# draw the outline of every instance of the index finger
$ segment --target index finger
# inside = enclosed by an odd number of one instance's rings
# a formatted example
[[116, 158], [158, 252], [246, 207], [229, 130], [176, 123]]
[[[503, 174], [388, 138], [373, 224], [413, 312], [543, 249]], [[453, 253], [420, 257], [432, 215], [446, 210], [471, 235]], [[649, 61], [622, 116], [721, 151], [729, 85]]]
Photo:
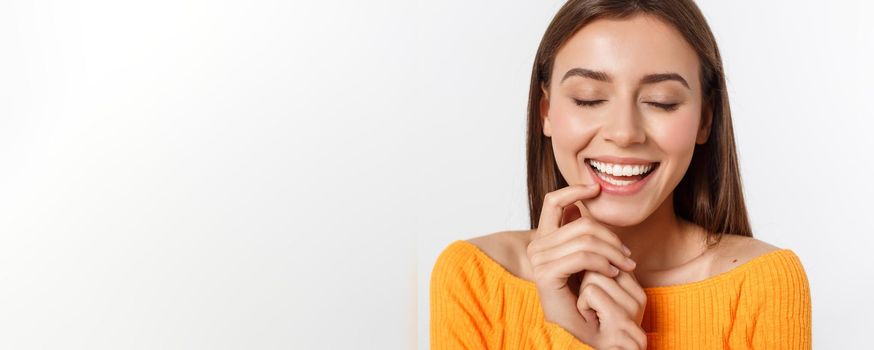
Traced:
[[[599, 193], [600, 186], [595, 183], [590, 185], [570, 185], [566, 187], [546, 194], [544, 198], [538, 225], [536, 233], [541, 234], [545, 232], [552, 232], [558, 229], [562, 217], [564, 212], [564, 207], [571, 205], [581, 199], [586, 199], [594, 197]], [[582, 206], [581, 210], [581, 214], [589, 216], [588, 210], [583, 209], [584, 207], [581, 202], [578, 207]]]

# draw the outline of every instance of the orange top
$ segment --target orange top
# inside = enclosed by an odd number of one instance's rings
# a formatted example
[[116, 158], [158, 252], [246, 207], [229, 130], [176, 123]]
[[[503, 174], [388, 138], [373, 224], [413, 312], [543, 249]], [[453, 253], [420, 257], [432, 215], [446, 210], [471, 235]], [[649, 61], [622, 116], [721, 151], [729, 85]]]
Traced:
[[[701, 281], [677, 285], [646, 288], [647, 302], [641, 327], [647, 332], [648, 349], [711, 349], [715, 348], [811, 349], [811, 302], [808, 280], [799, 258], [790, 249], [779, 249], [761, 255], [729, 271]], [[430, 289], [430, 342], [432, 350], [453, 349], [592, 349], [555, 323], [545, 321], [535, 284], [512, 274], [470, 242], [457, 239], [441, 252], [432, 270]]]

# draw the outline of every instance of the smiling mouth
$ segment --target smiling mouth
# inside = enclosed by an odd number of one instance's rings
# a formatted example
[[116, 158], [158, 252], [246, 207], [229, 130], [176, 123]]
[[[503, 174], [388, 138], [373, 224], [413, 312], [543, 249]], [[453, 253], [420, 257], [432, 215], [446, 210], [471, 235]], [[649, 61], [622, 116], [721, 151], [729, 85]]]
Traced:
[[593, 169], [594, 173], [603, 180], [615, 186], [628, 186], [637, 182], [645, 178], [654, 172], [661, 163], [657, 162], [642, 164], [619, 164], [603, 162], [591, 159], [585, 159], [586, 164]]

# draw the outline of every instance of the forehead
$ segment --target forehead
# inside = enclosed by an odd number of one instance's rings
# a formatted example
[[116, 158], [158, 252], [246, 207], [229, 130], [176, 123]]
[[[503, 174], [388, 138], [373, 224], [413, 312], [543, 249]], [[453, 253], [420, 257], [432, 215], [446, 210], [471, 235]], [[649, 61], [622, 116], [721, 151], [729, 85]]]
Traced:
[[636, 82], [641, 76], [654, 73], [675, 72], [680, 74], [688, 80], [691, 87], [695, 90], [700, 89], [698, 71], [699, 61], [695, 50], [674, 27], [658, 18], [646, 15], [637, 15], [622, 19], [598, 19], [591, 22], [575, 33], [557, 52], [552, 73], [553, 81], [560, 78], [569, 69], [578, 67], [607, 72], [613, 76], [617, 84]]

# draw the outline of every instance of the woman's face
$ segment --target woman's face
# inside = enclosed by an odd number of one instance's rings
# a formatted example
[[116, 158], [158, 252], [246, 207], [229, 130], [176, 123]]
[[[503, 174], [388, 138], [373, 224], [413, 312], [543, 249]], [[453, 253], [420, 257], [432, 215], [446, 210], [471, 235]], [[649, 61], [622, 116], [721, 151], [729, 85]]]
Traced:
[[[624, 19], [599, 19], [588, 24], [571, 37], [559, 50], [555, 59], [549, 85], [541, 102], [544, 134], [550, 137], [559, 169], [569, 184], [601, 183], [601, 195], [583, 202], [594, 217], [605, 224], [624, 227], [638, 224], [647, 218], [669, 197], [689, 166], [696, 143], [704, 143], [708, 137], [710, 119], [708, 114], [702, 120], [702, 96], [699, 73], [699, 60], [694, 50], [673, 27], [652, 16], [639, 15]], [[608, 172], [617, 172], [616, 176], [602, 175], [608, 179], [601, 180], [594, 165]], [[628, 176], [649, 169], [648, 173]]]

